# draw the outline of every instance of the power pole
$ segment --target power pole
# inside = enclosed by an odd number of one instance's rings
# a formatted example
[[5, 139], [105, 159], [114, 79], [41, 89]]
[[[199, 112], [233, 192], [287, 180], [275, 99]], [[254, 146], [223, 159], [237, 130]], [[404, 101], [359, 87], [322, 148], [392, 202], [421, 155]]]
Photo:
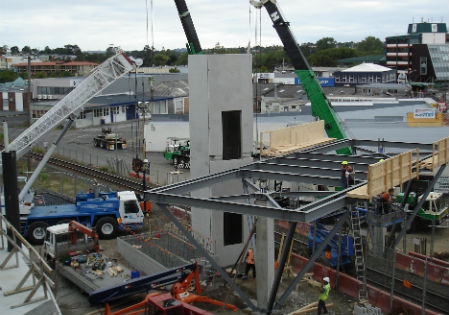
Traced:
[[[27, 98], [28, 105], [27, 112], [27, 126], [30, 127], [32, 122], [31, 98], [31, 55], [28, 56], [27, 78], [28, 79]], [[29, 173], [30, 175], [31, 169], [31, 158], [29, 154], [27, 156], [27, 178]]]

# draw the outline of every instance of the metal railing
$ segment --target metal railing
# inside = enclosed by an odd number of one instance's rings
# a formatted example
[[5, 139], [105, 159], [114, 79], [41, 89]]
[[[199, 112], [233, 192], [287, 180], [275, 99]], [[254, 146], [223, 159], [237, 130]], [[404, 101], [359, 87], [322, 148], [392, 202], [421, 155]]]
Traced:
[[[53, 270], [39, 253], [17, 230], [1, 213], [0, 215], [0, 228], [1, 250], [5, 250], [9, 243], [10, 251], [6, 258], [0, 263], [0, 272], [4, 270], [19, 267], [19, 253], [22, 257], [29, 269], [26, 273], [20, 280], [18, 284], [14, 289], [3, 293], [4, 296], [30, 291], [22, 303], [10, 307], [16, 308], [49, 299], [53, 301], [56, 309], [56, 314], [62, 315], [52, 291], [56, 285], [51, 278]], [[39, 288], [43, 288], [44, 296], [40, 297], [34, 297]], [[34, 284], [30, 286], [24, 286], [30, 275]], [[13, 265], [7, 265], [14, 256], [16, 261]]]

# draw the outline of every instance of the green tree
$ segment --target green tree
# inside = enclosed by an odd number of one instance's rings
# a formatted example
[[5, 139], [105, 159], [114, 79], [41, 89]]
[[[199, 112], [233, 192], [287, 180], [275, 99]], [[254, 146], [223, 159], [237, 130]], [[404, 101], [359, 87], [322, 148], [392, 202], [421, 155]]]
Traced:
[[305, 57], [307, 57], [314, 53], [316, 50], [316, 45], [310, 42], [308, 42], [300, 45], [300, 48]]
[[188, 54], [189, 53], [185, 52], [181, 54], [180, 54], [177, 59], [175, 63], [177, 65], [187, 65], [188, 63]]
[[19, 50], [18, 46], [14, 46], [10, 48], [11, 54], [14, 55], [15, 55], [19, 54]]
[[326, 49], [335, 48], [337, 45], [337, 43], [335, 39], [331, 37], [324, 37], [316, 42], [316, 51], [318, 51]]
[[10, 82], [14, 81], [18, 77], [17, 73], [12, 70], [6, 70], [0, 72], [0, 83]]
[[308, 60], [311, 66], [336, 66], [339, 59], [349, 58], [358, 56], [359, 54], [357, 50], [350, 48], [342, 47], [340, 48], [333, 48], [319, 51], [308, 58]]
[[169, 57], [163, 54], [159, 53], [157, 54], [155, 54], [153, 60], [154, 65], [160, 66], [167, 65], [170, 59]]
[[358, 50], [364, 53], [381, 53], [383, 49], [383, 44], [381, 40], [373, 36], [369, 36], [357, 44], [357, 46]]
[[24, 46], [22, 49], [22, 53], [25, 54], [30, 54], [31, 52], [31, 48], [28, 46]]

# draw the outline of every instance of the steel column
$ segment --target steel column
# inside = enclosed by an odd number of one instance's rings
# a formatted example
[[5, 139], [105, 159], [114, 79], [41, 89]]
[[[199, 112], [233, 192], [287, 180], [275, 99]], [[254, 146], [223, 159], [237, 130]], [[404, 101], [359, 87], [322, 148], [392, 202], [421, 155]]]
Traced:
[[279, 305], [283, 305], [285, 301], [290, 294], [295, 288], [298, 283], [304, 275], [313, 264], [332, 239], [336, 233], [346, 221], [350, 212], [346, 211], [339, 220], [334, 227], [320, 245], [317, 250], [308, 261], [294, 280], [283, 294], [276, 304]]
[[[289, 222], [289, 228], [287, 236], [282, 249], [281, 257], [272, 288], [267, 306], [267, 313], [270, 314], [272, 310], [279, 286], [283, 273], [288, 256], [289, 251], [291, 242], [293, 241], [293, 237], [295, 232], [297, 223], [295, 222]], [[281, 248], [278, 249], [281, 250]]]

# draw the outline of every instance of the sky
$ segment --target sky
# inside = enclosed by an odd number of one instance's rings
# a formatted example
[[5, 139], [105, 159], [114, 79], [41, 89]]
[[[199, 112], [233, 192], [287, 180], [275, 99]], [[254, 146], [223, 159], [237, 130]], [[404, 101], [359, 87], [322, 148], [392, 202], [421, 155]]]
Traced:
[[[186, 40], [174, 2], [170, 0], [64, 0], [43, 0], [39, 1], [21, 0], [0, 0], [0, 45], [15, 46], [21, 48], [26, 45], [32, 48], [43, 49], [48, 46], [52, 49], [68, 44], [77, 45], [84, 51], [91, 50], [99, 50], [103, 51], [112, 45], [120, 47], [124, 50], [141, 50], [145, 45], [154, 43], [155, 50], [184, 48]], [[374, 36], [384, 41], [385, 37], [406, 34], [408, 24], [424, 21], [429, 22], [448, 23], [449, 7], [449, 0], [316, 0], [312, 1], [300, 0], [276, 0], [285, 19], [290, 23], [290, 27], [298, 43], [315, 42], [324, 37], [332, 37], [339, 42], [353, 41], [358, 42], [369, 36]], [[282, 45], [264, 8], [260, 11], [250, 7], [247, 0], [185, 0], [190, 12], [203, 48], [213, 48], [217, 43], [225, 47], [247, 47], [249, 41], [255, 46], [255, 37], [262, 46]], [[149, 17], [147, 30], [147, 11]], [[261, 34], [256, 36], [256, 29]]]

